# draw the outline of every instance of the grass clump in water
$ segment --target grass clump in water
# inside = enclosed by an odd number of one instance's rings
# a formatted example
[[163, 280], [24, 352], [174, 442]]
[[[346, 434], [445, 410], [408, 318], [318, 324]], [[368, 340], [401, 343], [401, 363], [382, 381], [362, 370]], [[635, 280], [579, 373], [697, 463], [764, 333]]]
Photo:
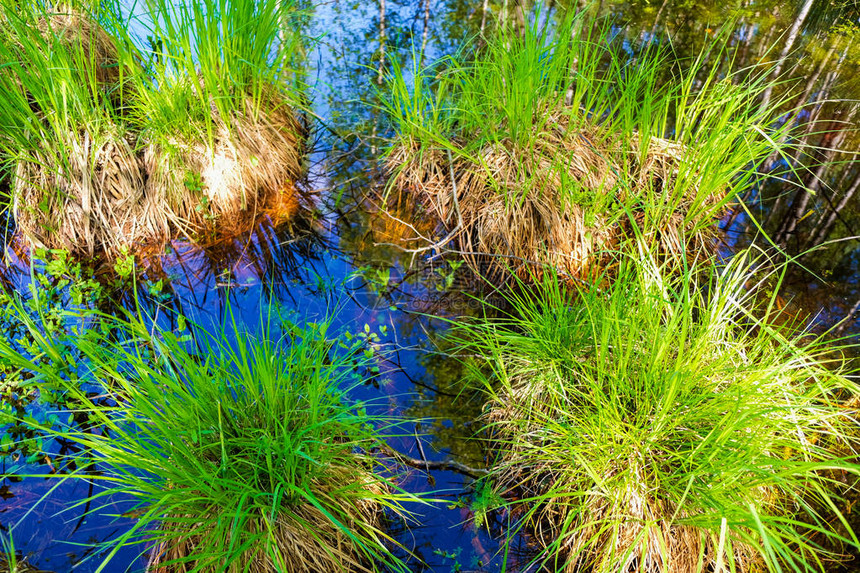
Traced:
[[[0, 60], [5, 62], [0, 75], [0, 119], [5, 127], [0, 139], [3, 160], [15, 174], [10, 201], [18, 228], [36, 247], [54, 248], [91, 256], [99, 251], [115, 256], [123, 251], [160, 246], [179, 232], [199, 240], [216, 232], [233, 233], [246, 227], [260, 212], [289, 217], [311, 204], [293, 184], [302, 176], [306, 128], [298, 113], [303, 86], [298, 71], [301, 47], [297, 8], [289, 1], [203, 0], [177, 4], [155, 0], [145, 3], [149, 20], [141, 19], [121, 3], [51, 3], [35, 1], [22, 10], [17, 2], [0, 1]], [[145, 27], [152, 45], [145, 49], [131, 31]]]
[[409, 74], [393, 63], [383, 104], [396, 133], [386, 157], [390, 188], [415, 193], [457, 241], [458, 250], [483, 274], [503, 274], [512, 266], [525, 278], [537, 263], [552, 265], [559, 273], [581, 278], [598, 272], [606, 255], [640, 231], [665, 254], [686, 255], [707, 253], [715, 239], [714, 223], [755, 180], [754, 167], [785, 142], [774, 122], [778, 101], [762, 109], [757, 98], [767, 87], [768, 70], [726, 71], [714, 62], [732, 62], [724, 43], [717, 42], [690, 61], [672, 62], [670, 49], [655, 42], [631, 47], [614, 40], [611, 26], [570, 16], [547, 22], [539, 11], [521, 34], [503, 26], [469, 57], [459, 54], [424, 70], [415, 66]]
[[769, 325], [767, 305], [756, 308], [764, 283], [750, 287], [750, 258], [741, 254], [700, 290], [694, 286], [702, 271], [667, 269], [649, 256], [620, 263], [617, 279], [605, 289], [581, 287], [575, 294], [565, 291], [549, 274], [528, 293], [514, 296], [515, 317], [474, 323], [461, 330], [469, 354], [487, 357], [473, 363], [472, 376], [490, 396], [483, 420], [493, 453], [489, 483], [542, 549], [540, 559], [565, 572], [588, 572], [823, 571], [827, 562], [838, 557], [833, 547], [858, 547], [858, 539], [838, 510], [841, 494], [858, 475], [857, 400], [860, 388], [846, 376], [838, 352], [807, 333]]
[[[386, 532], [388, 518], [405, 516], [402, 502], [415, 499], [397, 488], [397, 465], [373, 452], [384, 444], [380, 433], [390, 430], [391, 420], [368, 412], [366, 404], [352, 401], [346, 394], [362, 381], [360, 373], [365, 365], [360, 345], [345, 349], [327, 335], [328, 321], [301, 327], [287, 323], [280, 338], [267, 331], [259, 339], [233, 326], [235, 340], [231, 343], [225, 330], [212, 336], [199, 332], [170, 332], [133, 320], [125, 322], [101, 316], [102, 326], [113, 332], [109, 337], [90, 330], [78, 339], [80, 375], [67, 382], [59, 373], [62, 364], [33, 364], [7, 342], [0, 343], [0, 353], [11, 363], [35, 375], [34, 381], [61, 387], [81, 405], [79, 414], [100, 430], [84, 432], [73, 425], [57, 433], [84, 449], [76, 460], [84, 478], [96, 481], [96, 495], [79, 503], [99, 507], [102, 499], [119, 493], [136, 499], [137, 524], [114, 541], [115, 546], [145, 544], [151, 551], [148, 570], [154, 573], [280, 571], [291, 572], [405, 570], [391, 551], [400, 546]], [[94, 383], [101, 388], [99, 405], [93, 405], [86, 392]], [[50, 357], [51, 341], [38, 337]]]
[[136, 139], [133, 126], [123, 118], [123, 107], [130, 92], [130, 76], [135, 73], [123, 56], [120, 46], [105, 30], [98, 14], [79, 6], [33, 2], [25, 6], [4, 0], [0, 5], [0, 58], [4, 63], [0, 75], [0, 120], [4, 127], [0, 140], [3, 157], [13, 174], [12, 206], [18, 227], [38, 245], [69, 246], [84, 250], [99, 240], [101, 227], [123, 225], [142, 198], [144, 174], [136, 155]]
[[299, 193], [293, 184], [303, 173], [304, 142], [308, 131], [297, 110], [303, 109], [302, 95], [305, 89], [300, 72], [303, 37], [298, 31], [302, 15], [292, 0], [202, 0], [178, 5], [168, 0], [146, 0], [152, 22], [151, 41], [158, 48], [151, 53], [151, 69], [157, 89], [147, 90], [140, 110], [143, 117], [151, 119], [144, 132], [150, 144], [143, 155], [151, 185], [177, 200], [178, 223], [191, 223], [191, 231], [199, 231], [207, 216], [238, 227], [248, 226], [229, 217], [278, 207], [286, 195], [287, 202], [297, 209]]

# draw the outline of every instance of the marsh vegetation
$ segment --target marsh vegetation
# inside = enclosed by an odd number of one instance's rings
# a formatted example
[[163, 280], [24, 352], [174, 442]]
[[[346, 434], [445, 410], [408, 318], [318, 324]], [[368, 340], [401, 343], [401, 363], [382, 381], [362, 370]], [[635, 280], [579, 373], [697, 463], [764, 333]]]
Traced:
[[[3, 362], [31, 375], [26, 384], [63, 394], [68, 405], [100, 431], [94, 433], [75, 423], [44, 428], [47, 435], [73, 442], [81, 454], [58, 462], [97, 471], [98, 490], [86, 504], [120, 493], [132, 497], [137, 524], [112, 542], [113, 547], [133, 545], [150, 552], [148, 571], [375, 571], [380, 563], [403, 568], [389, 550], [397, 545], [386, 531], [385, 521], [405, 514], [401, 502], [415, 499], [397, 486], [398, 463], [376, 455], [383, 441], [379, 433], [395, 422], [368, 412], [368, 405], [346, 398], [351, 386], [362, 382], [361, 372], [368, 367], [360, 342], [349, 344], [327, 336], [328, 322], [304, 326], [268, 323], [258, 337], [239, 332], [229, 344], [224, 332], [204, 333], [188, 323], [187, 330], [173, 333], [134, 316], [122, 319], [92, 314], [84, 318], [99, 321], [99, 331], [76, 341], [76, 359], [86, 365], [87, 390], [73, 372], [57, 361], [67, 340], [41, 338], [23, 305], [14, 305], [36, 342], [25, 353], [7, 342], [0, 345]], [[45, 362], [33, 359], [44, 355], [56, 357]], [[94, 404], [91, 385], [101, 394]], [[102, 567], [109, 563], [114, 551], [109, 552]]]
[[617, 276], [606, 286], [565, 290], [550, 273], [535, 287], [513, 297], [514, 317], [459, 326], [455, 331], [469, 355], [483, 357], [472, 361], [472, 381], [483, 388], [489, 399], [483, 419], [491, 449], [489, 485], [503, 498], [498, 504], [521, 516], [520, 525], [529, 529], [547, 551], [535, 559], [563, 571], [646, 571], [651, 572], [820, 570], [824, 560], [836, 558], [843, 545], [857, 546], [857, 538], [837, 508], [857, 475], [857, 386], [846, 374], [837, 347], [785, 323], [778, 327], [772, 300], [760, 295], [777, 273], [767, 261], [742, 252], [720, 271], [689, 268], [681, 273], [647, 253], [619, 260]]
[[[311, 204], [296, 184], [303, 174], [305, 127], [300, 113], [302, 96], [300, 35], [290, 31], [299, 11], [289, 2], [234, 2], [207, 0], [185, 8], [157, 0], [146, 3], [148, 23], [133, 19], [117, 4], [31, 2], [21, 11], [15, 1], [2, 4], [3, 31], [0, 40], [0, 56], [5, 63], [0, 79], [0, 117], [5, 127], [0, 142], [3, 162], [14, 175], [10, 202], [18, 231], [35, 247], [60, 249], [91, 257], [99, 252], [115, 257], [122, 252], [159, 251], [168, 240], [179, 235], [205, 241], [215, 233], [236, 232], [266, 210], [288, 219]], [[150, 45], [144, 48], [128, 26], [145, 26]]]
[[851, 230], [855, 152], [856, 9], [803, 1], [790, 9], [768, 0], [718, 7], [689, 3], [423, 2], [310, 3], [275, 0], [145, 0], [132, 9], [124, 2], [1, 2], [0, 185], [10, 196], [7, 260], [0, 270], [0, 467], [0, 538], [10, 567], [78, 571], [215, 572], [416, 571], [693, 573], [850, 570], [858, 553], [858, 398], [851, 298], [816, 316], [822, 302], [792, 300], [789, 282], [801, 264], [850, 289], [853, 238], [806, 253], [804, 247]]
[[456, 241], [456, 249], [480, 272], [493, 273], [511, 267], [525, 277], [543, 264], [575, 279], [599, 275], [607, 256], [640, 235], [658, 246], [662, 254], [683, 258], [715, 250], [715, 223], [755, 182], [756, 173], [748, 167], [786, 153], [790, 124], [774, 122], [783, 100], [761, 105], [761, 94], [772, 87], [771, 68], [736, 70], [724, 38], [715, 40], [689, 59], [672, 58], [670, 48], [652, 40], [631, 48], [611, 39], [610, 21], [591, 22], [582, 14], [552, 21], [539, 11], [522, 30], [504, 24], [484, 42], [422, 70], [416, 59], [410, 72], [393, 64], [383, 105], [395, 128], [395, 139], [386, 155], [390, 196], [412, 192], [448, 232], [444, 242]]

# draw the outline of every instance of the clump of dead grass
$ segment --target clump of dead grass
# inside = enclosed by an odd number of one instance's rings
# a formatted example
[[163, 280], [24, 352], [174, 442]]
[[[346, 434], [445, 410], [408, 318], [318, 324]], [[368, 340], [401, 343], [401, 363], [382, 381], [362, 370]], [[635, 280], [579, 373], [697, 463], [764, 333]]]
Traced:
[[[552, 129], [536, 135], [534, 147], [521, 155], [514, 142], [505, 140], [484, 146], [478, 153], [479, 162], [464, 156], [461, 148], [451, 161], [443, 150], [419, 151], [415, 146], [397, 145], [385, 159], [394, 186], [420, 198], [426, 211], [453, 230], [458, 249], [471, 266], [490, 276], [514, 270], [520, 278], [527, 278], [543, 265], [551, 266], [564, 276], [582, 279], [597, 275], [624, 240], [643, 232], [665, 254], [683, 258], [688, 252], [709, 253], [717, 238], [714, 225], [697, 230], [695, 224], [685, 220], [694, 196], [684, 197], [673, 211], [654, 221], [642, 195], [657, 197], [673, 184], [673, 178], [683, 160], [683, 148], [672, 141], [653, 137], [641, 163], [631, 150], [625, 165], [610, 162], [615, 150], [600, 147], [602, 140], [580, 132], [570, 132], [566, 115], [558, 113]], [[577, 187], [578, 193], [592, 193], [616, 204], [616, 212], [602, 213], [589, 209], [594, 200], [578, 201], [570, 199], [569, 186]], [[711, 196], [699, 207], [711, 211], [711, 224], [723, 214], [722, 196]], [[630, 189], [618, 184], [621, 175], [635, 182]]]
[[76, 134], [64, 144], [66, 155], [60, 163], [50, 149], [43, 153], [36, 151], [25, 160], [18, 160], [13, 191], [13, 210], [18, 230], [38, 248], [63, 249], [73, 253], [93, 255], [96, 249], [116, 254], [124, 247], [167, 237], [167, 229], [159, 224], [144, 193], [145, 173], [139, 156], [126, 139], [115, 131], [111, 133], [94, 135], [87, 132]]
[[[265, 573], [282, 570], [287, 563], [291, 573], [317, 573], [323, 571], [342, 571], [346, 573], [372, 573], [375, 569], [351, 538], [348, 532], [365, 528], [381, 529], [385, 527], [384, 506], [373, 499], [391, 493], [374, 478], [370, 460], [355, 456], [354, 460], [343, 460], [356, 467], [348, 469], [341, 468], [344, 480], [343, 487], [353, 483], [363, 484], [371, 496], [365, 499], [341, 500], [335, 495], [327, 501], [335, 505], [340, 525], [333, 523], [329, 516], [308, 502], [290, 508], [273, 519], [268, 515], [246, 516], [241, 536], [267, 536], [272, 542], [268, 545], [260, 544], [249, 547], [229, 566], [235, 571]], [[194, 556], [205, 556], [212, 544], [211, 536], [221, 534], [212, 524], [212, 518], [191, 515], [169, 517], [161, 526], [161, 534], [170, 540], [161, 542], [152, 550], [147, 569], [147, 573], [189, 573], [193, 571], [222, 571], [220, 562], [206, 566], [206, 561]], [[330, 474], [338, 474], [338, 468], [331, 467]], [[222, 508], [214, 507], [213, 512], [220, 512]]]
[[295, 186], [303, 173], [304, 141], [308, 131], [283, 99], [272, 96], [264, 113], [254, 109], [254, 102], [246, 100], [244, 113], [233, 115], [229, 120], [218, 124], [211, 142], [203, 138], [149, 145], [143, 154], [148, 176], [147, 186], [150, 194], [165, 196], [172, 222], [187, 233], [195, 235], [214, 232], [214, 226], [244, 227], [260, 213], [271, 212], [281, 216], [290, 211], [294, 214], [309, 207], [308, 196]]
[[610, 572], [689, 573], [711, 571], [819, 571], [839, 556], [824, 547], [859, 546], [838, 509], [846, 475], [856, 482], [858, 446], [856, 399], [860, 389], [846, 374], [837, 349], [824, 346], [822, 339], [771, 322], [773, 306], [760, 300], [768, 281], [750, 284], [751, 258], [743, 253], [699, 290], [702, 272], [692, 268], [680, 274], [669, 264], [659, 265], [653, 253], [620, 262], [615, 280], [605, 287], [580, 287], [573, 293], [548, 275], [521, 295], [512, 295], [514, 318], [458, 326], [467, 354], [486, 357], [473, 363], [472, 376], [490, 396], [483, 419], [493, 452], [488, 485], [505, 498], [504, 507], [519, 517], [519, 526], [533, 535], [542, 549], [540, 560], [566, 572]]

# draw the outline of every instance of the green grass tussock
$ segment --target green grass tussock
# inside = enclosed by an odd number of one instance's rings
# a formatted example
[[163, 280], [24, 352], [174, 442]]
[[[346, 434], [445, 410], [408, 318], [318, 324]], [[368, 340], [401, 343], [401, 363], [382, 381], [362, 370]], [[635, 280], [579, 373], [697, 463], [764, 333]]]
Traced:
[[749, 278], [756, 262], [742, 253], [698, 289], [703, 270], [693, 268], [682, 273], [648, 255], [624, 259], [612, 284], [604, 289], [582, 287], [572, 294], [549, 275], [525, 294], [512, 295], [517, 314], [512, 318], [460, 326], [467, 353], [487, 358], [472, 361], [472, 378], [490, 397], [483, 420], [493, 453], [489, 483], [543, 548], [540, 558], [567, 572], [616, 572], [686, 573], [710, 571], [823, 571], [828, 561], [839, 558], [838, 548], [858, 547], [858, 540], [840, 512], [840, 493], [857, 480], [858, 468], [857, 384], [847, 376], [837, 348], [825, 346], [822, 339], [786, 326], [771, 326], [772, 312], [763, 293], [767, 282]]
[[[4, 0], [1, 4], [0, 59], [5, 62], [0, 75], [0, 120], [6, 128], [0, 138], [0, 158], [15, 174], [10, 202], [19, 231], [34, 245], [89, 255], [157, 247], [179, 233], [198, 239], [247, 227], [256, 216], [282, 205], [291, 205], [290, 217], [312, 204], [294, 185], [302, 177], [306, 128], [299, 113], [303, 85], [299, 71], [302, 49], [297, 8], [290, 1], [200, 0], [183, 4], [151, 0], [144, 5], [150, 20], [143, 21], [120, 3], [53, 4], [34, 1], [23, 11], [16, 2]], [[152, 45], [145, 49], [137, 44], [131, 30], [146, 27]]]
[[[393, 62], [382, 104], [396, 132], [386, 156], [390, 192], [395, 189], [417, 194], [429, 212], [457, 239], [457, 248], [482, 273], [503, 273], [516, 261], [524, 278], [538, 263], [553, 266], [559, 273], [581, 278], [598, 272], [607, 253], [642, 233], [666, 255], [685, 256], [707, 253], [715, 239], [714, 223], [756, 178], [754, 167], [786, 141], [774, 119], [781, 100], [762, 109], [757, 98], [768, 88], [768, 70], [731, 70], [731, 54], [718, 40], [692, 60], [671, 64], [670, 47], [654, 42], [641, 46], [621, 46], [608, 24], [570, 16], [548, 21], [538, 11], [522, 34], [503, 27], [481, 45], [428, 67], [404, 70]], [[726, 61], [729, 71], [714, 63]]]
[[[406, 516], [402, 503], [416, 499], [398, 488], [398, 464], [375, 453], [393, 421], [368, 412], [367, 404], [353, 401], [346, 394], [362, 381], [363, 355], [360, 346], [345, 347], [327, 335], [329, 321], [299, 327], [287, 322], [278, 336], [272, 327], [257, 338], [231, 325], [236, 338], [231, 343], [226, 330], [212, 335], [196, 331], [170, 332], [138, 321], [98, 318], [111, 335], [91, 331], [77, 340], [79, 376], [62, 376], [63, 363], [30, 361], [7, 341], [0, 341], [0, 352], [7, 361], [34, 375], [33, 381], [63, 389], [80, 404], [80, 411], [99, 431], [84, 431], [72, 425], [59, 434], [83, 448], [76, 460], [81, 472], [75, 476], [96, 481], [96, 494], [78, 504], [91, 504], [97, 513], [105, 497], [119, 493], [136, 499], [137, 524], [118, 538], [99, 570], [110, 570], [110, 559], [119, 546], [137, 544], [150, 549], [149, 572], [289, 572], [405, 570], [393, 551], [399, 544], [387, 534], [388, 520]], [[102, 387], [100, 404], [93, 404], [82, 382]], [[37, 336], [44, 348], [30, 351], [52, 356], [52, 341]]]
[[153, 20], [152, 41], [156, 47], [150, 67], [158, 89], [146, 91], [141, 115], [152, 118], [144, 130], [150, 144], [144, 156], [152, 184], [177, 200], [179, 220], [199, 222], [199, 201], [188, 193], [189, 187], [201, 189], [206, 198], [206, 214], [224, 219], [245, 211], [271, 207], [273, 202], [267, 195], [296, 192], [292, 185], [303, 173], [304, 142], [308, 129], [296, 111], [305, 108], [301, 99], [304, 87], [300, 70], [303, 38], [295, 29], [301, 14], [291, 1], [202, 0], [178, 6], [167, 0], [147, 0], [147, 6]]
[[[3, 3], [0, 36], [0, 60], [5, 62], [0, 75], [0, 115], [4, 128], [0, 142], [4, 161], [11, 164], [10, 172], [14, 173], [12, 205], [19, 227], [39, 244], [44, 237], [48, 243], [85, 245], [92, 242], [94, 229], [104, 222], [96, 220], [101, 213], [121, 222], [141, 194], [142, 172], [134, 151], [135, 142], [125, 122], [117, 121], [118, 108], [128, 85], [122, 78], [118, 46], [98, 22], [97, 16], [70, 6], [60, 5], [55, 8], [35, 1], [23, 11], [17, 3]], [[113, 208], [104, 214], [99, 208], [99, 199]]]

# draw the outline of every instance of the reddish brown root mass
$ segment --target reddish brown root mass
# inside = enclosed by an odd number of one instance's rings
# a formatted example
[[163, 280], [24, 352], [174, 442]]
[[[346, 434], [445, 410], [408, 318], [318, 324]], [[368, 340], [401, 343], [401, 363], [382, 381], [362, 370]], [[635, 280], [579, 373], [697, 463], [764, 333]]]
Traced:
[[474, 153], [467, 153], [462, 141], [456, 153], [406, 140], [398, 140], [387, 157], [386, 166], [392, 188], [412, 193], [422, 201], [425, 210], [441, 223], [446, 232], [455, 231], [456, 247], [473, 269], [485, 276], [501, 276], [512, 270], [525, 279], [547, 264], [566, 276], [583, 279], [603, 269], [611, 253], [638, 231], [664, 255], [698, 255], [712, 250], [716, 231], [701, 224], [703, 217], [714, 223], [722, 213], [723, 196], [707, 197], [703, 204], [694, 186], [679, 197], [674, 183], [685, 156], [685, 148], [669, 140], [652, 137], [643, 153], [638, 136], [625, 143], [613, 141], [597, 128], [588, 133], [569, 126], [567, 115], [559, 113], [550, 124], [555, 127], [536, 137], [532, 149], [519, 149], [510, 141], [487, 144]]

